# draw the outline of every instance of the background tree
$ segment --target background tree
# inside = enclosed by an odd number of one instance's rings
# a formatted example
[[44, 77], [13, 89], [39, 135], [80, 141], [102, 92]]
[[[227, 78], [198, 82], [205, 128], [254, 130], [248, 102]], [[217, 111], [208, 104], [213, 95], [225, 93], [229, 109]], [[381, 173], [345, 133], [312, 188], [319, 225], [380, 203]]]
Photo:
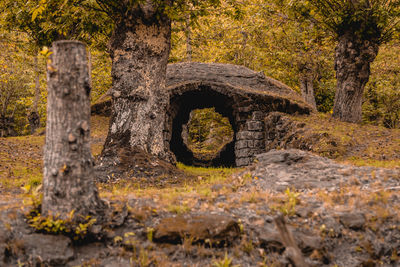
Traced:
[[379, 46], [392, 38], [394, 32], [396, 32], [399, 20], [400, 5], [400, 1], [396, 0], [346, 0], [342, 1], [330, 0], [318, 0], [314, 1], [297, 1], [293, 2], [293, 7], [298, 13], [316, 23], [334, 35], [338, 43], [337, 44], [335, 54], [335, 66], [337, 82], [333, 116], [338, 118], [343, 121], [354, 122], [360, 122], [362, 113], [362, 99], [365, 86], [369, 79], [370, 73], [370, 65], [375, 59], [378, 53]]
[[[207, 0], [197, 5], [188, 0], [175, 2], [165, 9], [172, 21], [172, 49], [168, 62], [178, 62], [187, 60], [189, 53], [194, 61], [241, 64], [284, 82], [301, 93], [301, 81], [313, 80], [312, 85], [315, 92], [316, 103], [319, 111], [328, 112], [332, 110], [336, 84], [333, 60], [336, 35], [328, 36], [326, 28], [322, 27], [322, 20], [312, 7], [298, 1], [276, 1], [258, 0], [238, 1], [222, 0], [220, 5], [215, 7]], [[108, 15], [100, 9], [96, 1], [17, 1], [5, 0], [0, 2], [0, 9], [3, 13], [0, 17], [0, 34], [1, 42], [8, 47], [2, 55], [3, 59], [12, 59], [15, 76], [3, 72], [4, 80], [18, 88], [16, 96], [11, 98], [7, 110], [7, 116], [12, 116], [15, 107], [14, 133], [21, 134], [28, 133], [30, 128], [26, 124], [29, 110], [34, 106], [36, 73], [35, 68], [35, 57], [39, 48], [27, 30], [23, 30], [16, 26], [22, 23], [29, 26], [38, 25], [37, 34], [50, 37], [79, 39], [89, 43], [92, 57], [93, 87], [92, 101], [97, 101], [111, 86], [111, 60], [106, 52], [108, 43], [113, 27], [112, 13]], [[391, 42], [380, 45], [380, 53], [373, 63], [371, 75], [364, 94], [363, 113], [363, 121], [393, 127], [399, 127], [397, 112], [398, 100], [398, 88], [396, 79], [398, 71], [397, 55], [400, 48], [395, 39]], [[38, 107], [42, 122], [45, 122], [46, 91], [41, 89], [41, 96]], [[45, 57], [39, 55], [40, 83], [42, 89], [45, 85]], [[187, 13], [190, 17], [191, 53], [188, 52], [187, 24]], [[302, 79], [302, 69], [311, 74]], [[14, 18], [18, 15], [19, 22]]]
[[33, 62], [35, 77], [35, 86], [33, 102], [28, 113], [28, 118], [32, 134], [40, 125], [40, 119], [38, 107], [41, 98], [40, 81], [41, 74], [43, 74], [45, 66], [41, 60], [39, 52], [43, 47], [50, 46], [53, 41], [64, 39], [74, 39], [83, 40], [87, 43], [91, 44], [99, 37], [99, 33], [108, 32], [107, 24], [102, 24], [103, 20], [102, 16], [96, 16], [92, 13], [87, 11], [81, 7], [77, 6], [68, 5], [59, 1], [31, 0], [27, 1], [15, 0], [4, 0], [0, 5], [0, 13], [2, 14], [1, 25], [9, 31], [23, 33], [31, 40], [29, 50], [33, 57]]
[[27, 107], [31, 106], [31, 102], [29, 100], [31, 96], [31, 90], [34, 85], [32, 81], [35, 74], [33, 66], [26, 63], [31, 61], [32, 57], [29, 52], [27, 54], [25, 49], [30, 47], [26, 43], [26, 36], [0, 31], [0, 47], [1, 51], [0, 58], [0, 136], [3, 137], [17, 135], [25, 132], [26, 112]]
[[[314, 22], [297, 15], [297, 12], [290, 7], [291, 1], [274, 1], [269, 12], [265, 14], [266, 22], [270, 17], [270, 30], [272, 33], [272, 40], [271, 45], [274, 51], [277, 51], [277, 59], [293, 70], [298, 76], [298, 83], [300, 91], [305, 101], [317, 110], [317, 103], [315, 97], [315, 89], [319, 89], [318, 82], [324, 76], [329, 73], [329, 68], [333, 65], [329, 57], [332, 53], [332, 39]], [[318, 104], [322, 105], [320, 100]]]
[[[316, 104], [319, 111], [327, 112], [332, 109], [334, 94], [333, 86], [334, 82], [333, 61], [333, 39], [313, 23], [295, 14], [288, 4], [291, 1], [282, 1], [250, 0], [245, 2], [241, 1], [222, 1], [220, 6], [212, 10], [205, 16], [200, 17], [192, 27], [192, 57], [194, 61], [205, 62], [214, 62], [240, 64], [257, 71], [262, 71], [267, 75], [283, 82], [300, 92], [301, 90], [309, 92], [315, 91]], [[177, 20], [173, 25], [171, 61], [177, 62], [186, 60], [186, 48], [185, 23]]]
[[400, 75], [400, 58], [397, 56], [400, 52], [400, 46], [397, 39], [381, 46], [379, 54], [371, 66], [371, 73], [370, 82], [367, 84], [364, 95], [363, 110], [363, 122], [368, 123], [372, 123], [384, 126], [388, 128], [400, 128]]

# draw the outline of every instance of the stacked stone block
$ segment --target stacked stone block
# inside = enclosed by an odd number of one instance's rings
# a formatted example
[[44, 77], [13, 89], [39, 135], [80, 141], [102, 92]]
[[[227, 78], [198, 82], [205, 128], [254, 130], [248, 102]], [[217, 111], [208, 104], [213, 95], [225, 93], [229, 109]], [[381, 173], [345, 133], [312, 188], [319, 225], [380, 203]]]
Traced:
[[246, 166], [252, 163], [256, 155], [260, 154], [265, 152], [265, 132], [264, 119], [265, 113], [258, 111], [253, 111], [251, 117], [244, 124], [241, 130], [238, 131], [236, 135], [235, 153], [236, 159], [236, 164], [238, 167], [242, 166]]

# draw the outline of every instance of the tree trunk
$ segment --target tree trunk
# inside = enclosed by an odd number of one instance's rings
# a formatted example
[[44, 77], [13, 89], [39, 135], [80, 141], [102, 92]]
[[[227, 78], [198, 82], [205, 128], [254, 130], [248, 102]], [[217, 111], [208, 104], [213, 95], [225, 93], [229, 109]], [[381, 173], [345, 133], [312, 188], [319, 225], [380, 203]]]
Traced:
[[35, 81], [35, 92], [34, 99], [31, 111], [29, 115], [28, 114], [28, 119], [30, 126], [31, 130], [31, 134], [33, 134], [36, 130], [36, 129], [40, 127], [40, 116], [38, 110], [38, 106], [40, 98], [41, 93], [40, 90], [40, 72], [38, 58], [38, 52], [37, 52], [34, 59], [35, 71], [35, 76], [36, 74]]
[[191, 31], [190, 20], [191, 16], [190, 14], [186, 14], [186, 23], [185, 27], [186, 39], [186, 47], [187, 61], [190, 62], [192, 61], [192, 42]]
[[99, 198], [92, 174], [94, 162], [92, 156], [89, 143], [90, 135], [90, 89], [85, 45], [75, 41], [59, 41], [54, 43], [47, 74], [48, 88], [48, 99], [46, 133], [46, 141], [44, 155], [44, 172], [42, 214], [46, 216], [59, 214], [61, 218], [66, 218], [68, 213], [73, 210], [78, 217], [97, 214], [103, 207], [103, 203]]
[[169, 154], [164, 143], [164, 128], [166, 111], [168, 103], [168, 94], [165, 88], [166, 78], [166, 71], [170, 49], [171, 23], [167, 15], [152, 6], [151, 1], [138, 5], [127, 13], [116, 25], [110, 41], [110, 47], [112, 62], [112, 76], [113, 80], [112, 97], [113, 105], [109, 131], [102, 154], [103, 157], [116, 157], [120, 148], [136, 148], [152, 154], [164, 159], [168, 159]]
[[378, 42], [373, 40], [364, 40], [351, 33], [347, 33], [339, 37], [339, 41], [335, 53], [335, 66], [337, 82], [336, 92], [333, 113], [333, 117], [339, 118], [341, 121], [352, 122], [356, 123], [361, 121], [362, 110], [362, 99], [365, 86], [369, 79], [370, 73], [370, 65], [376, 57], [378, 52], [379, 46]]
[[314, 92], [312, 75], [306, 74], [301, 74], [300, 79], [300, 87], [302, 96], [306, 102], [312, 106], [314, 110], [317, 110], [316, 105], [315, 97]]
[[89, 47], [87, 51], [88, 55], [88, 66], [89, 80], [89, 84], [92, 89], [92, 54], [90, 49]]

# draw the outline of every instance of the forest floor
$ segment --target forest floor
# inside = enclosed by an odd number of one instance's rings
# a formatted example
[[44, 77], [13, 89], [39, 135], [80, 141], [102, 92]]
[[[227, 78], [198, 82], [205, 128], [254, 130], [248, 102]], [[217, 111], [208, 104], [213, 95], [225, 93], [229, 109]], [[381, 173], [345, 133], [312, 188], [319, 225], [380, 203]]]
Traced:
[[[125, 177], [119, 176], [97, 184], [102, 198], [107, 200], [117, 213], [101, 239], [79, 242], [60, 236], [51, 236], [38, 233], [26, 223], [26, 215], [35, 203], [42, 179], [42, 149], [45, 136], [31, 136], [7, 138], [0, 138], [0, 220], [0, 266], [32, 266], [43, 263], [52, 266], [271, 266], [287, 266], [292, 257], [288, 248], [291, 244], [277, 228], [279, 215], [283, 214], [288, 228], [308, 265], [313, 266], [400, 266], [400, 131], [371, 126], [340, 123], [324, 115], [291, 117], [294, 120], [304, 122], [313, 133], [329, 136], [329, 141], [316, 143], [312, 151], [336, 159], [333, 161], [296, 150], [277, 150], [258, 158], [258, 162], [247, 168], [198, 168], [181, 165], [156, 176], [150, 170], [163, 164], [139, 155], [130, 160], [139, 162], [138, 166], [134, 166], [135, 172]], [[107, 132], [108, 118], [95, 115], [92, 119], [92, 152], [95, 157], [99, 157]]]

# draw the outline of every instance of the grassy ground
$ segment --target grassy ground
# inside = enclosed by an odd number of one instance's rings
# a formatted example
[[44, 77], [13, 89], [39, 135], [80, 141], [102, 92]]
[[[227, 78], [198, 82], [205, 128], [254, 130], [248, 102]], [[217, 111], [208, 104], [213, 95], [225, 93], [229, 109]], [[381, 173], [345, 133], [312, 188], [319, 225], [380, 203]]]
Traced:
[[[309, 116], [292, 116], [293, 119], [304, 122], [311, 131], [328, 137], [315, 145], [313, 151], [322, 155], [334, 151], [333, 156], [337, 161], [363, 166], [372, 166], [392, 168], [400, 167], [400, 130], [392, 130], [380, 127], [339, 122], [330, 118], [328, 115], [320, 114]], [[0, 193], [14, 193], [23, 192], [19, 189], [25, 187], [34, 187], [40, 185], [42, 178], [42, 153], [44, 142], [44, 136], [25, 136], [21, 137], [0, 138]], [[209, 168], [195, 168], [178, 164], [178, 168], [193, 176], [198, 177], [198, 182], [183, 185], [184, 188], [149, 189], [143, 190], [137, 183], [126, 181], [111, 185], [100, 185], [102, 194], [110, 196], [117, 191], [119, 196], [123, 193], [140, 195], [151, 194], [158, 190], [161, 195], [165, 194], [178, 195], [181, 191], [190, 192], [197, 191], [204, 195], [210, 195], [210, 185], [224, 183], [232, 173], [242, 171], [237, 169]], [[103, 143], [107, 134], [108, 126], [108, 117], [94, 116], [92, 120], [92, 153], [96, 158], [101, 152]]]
[[[40, 184], [42, 179], [43, 157], [43, 148], [45, 140], [44, 136], [31, 135], [31, 136], [12, 137], [6, 138], [0, 138], [0, 191], [17, 191], [22, 187], [30, 185], [31, 186], [36, 186]], [[96, 116], [92, 118], [92, 152], [95, 157], [99, 155], [101, 152], [104, 140], [107, 134], [108, 124], [109, 119], [105, 117]]]
[[292, 116], [293, 120], [304, 122], [307, 128], [311, 129], [311, 134], [318, 134], [322, 136], [319, 142], [314, 144], [312, 151], [321, 155], [333, 158], [338, 161], [361, 166], [371, 166], [389, 168], [393, 168], [400, 167], [400, 129], [388, 129], [383, 127], [379, 127], [371, 125], [363, 125], [341, 122], [330, 117], [330, 115], [320, 113], [309, 116]]
[[[325, 209], [333, 212], [344, 212], [367, 211], [365, 227], [375, 232], [381, 228], [399, 220], [399, 206], [393, 203], [398, 191], [389, 191], [378, 184], [369, 190], [363, 190], [358, 186], [352, 184], [344, 185], [338, 190], [331, 192], [323, 188], [301, 193], [291, 189], [278, 193], [250, 189], [246, 191], [241, 190], [241, 186], [249, 184], [254, 177], [244, 169], [234, 168], [199, 168], [178, 164], [178, 168], [195, 179], [188, 179], [188, 182], [177, 184], [168, 184], [162, 188], [153, 186], [141, 187], [141, 183], [134, 179], [122, 179], [113, 183], [97, 184], [102, 198], [110, 200], [119, 200], [113, 203], [128, 203], [128, 199], [148, 200], [150, 204], [136, 207], [128, 207], [129, 213], [140, 222], [164, 212], [182, 214], [192, 211], [209, 213], [213, 212], [240, 213], [244, 221], [239, 221], [241, 229], [251, 226], [261, 227], [266, 223], [262, 216], [275, 216], [278, 212], [287, 215], [296, 226], [309, 227], [310, 222], [322, 238], [329, 238], [332, 233], [316, 213], [310, 207], [309, 200], [322, 202]], [[370, 165], [390, 167], [399, 167], [400, 131], [364, 125], [362, 126], [337, 122], [324, 115], [315, 115], [308, 117], [292, 117], [296, 120], [303, 121], [312, 132], [328, 136], [314, 146], [314, 152], [322, 154], [330, 150], [339, 152], [335, 157], [339, 161], [360, 165]], [[26, 136], [13, 138], [0, 138], [0, 211], [29, 204], [37, 194], [42, 178], [42, 150], [44, 143], [44, 136]], [[244, 255], [254, 255], [259, 252], [253, 245], [251, 237], [244, 235], [241, 242], [232, 249], [236, 251], [227, 258], [225, 251], [210, 250], [211, 263], [215, 266], [233, 266], [225, 264], [238, 255], [236, 259], [242, 259]], [[95, 116], [92, 119], [92, 151], [95, 157], [101, 153], [102, 145], [107, 134], [108, 118]], [[361, 233], [354, 249], [361, 255], [370, 249], [369, 244], [363, 245]], [[258, 266], [275, 266], [273, 257], [270, 262], [267, 256], [263, 254], [264, 261], [258, 262]], [[309, 209], [311, 217], [300, 218], [294, 214]], [[256, 221], [246, 222], [247, 212], [258, 215]], [[157, 259], [158, 251], [144, 250], [152, 260]], [[189, 252], [194, 246], [183, 243], [179, 248]], [[354, 239], [353, 232], [345, 233], [345, 237]], [[197, 249], [194, 255], [199, 256]], [[333, 139], [336, 145], [331, 144]]]

